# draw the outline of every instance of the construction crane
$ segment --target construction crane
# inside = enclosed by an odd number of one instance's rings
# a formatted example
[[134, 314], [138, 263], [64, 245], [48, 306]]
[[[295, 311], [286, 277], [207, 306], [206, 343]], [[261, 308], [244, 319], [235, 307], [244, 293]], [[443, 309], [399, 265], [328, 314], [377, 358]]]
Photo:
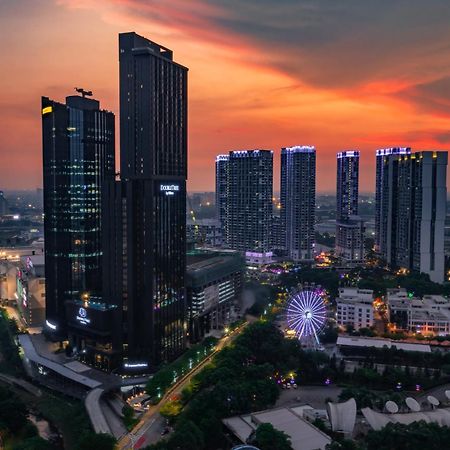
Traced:
[[81, 93], [81, 94], [83, 98], [87, 96], [91, 96], [93, 95], [92, 91], [87, 91], [82, 88], [75, 87], [76, 92]]

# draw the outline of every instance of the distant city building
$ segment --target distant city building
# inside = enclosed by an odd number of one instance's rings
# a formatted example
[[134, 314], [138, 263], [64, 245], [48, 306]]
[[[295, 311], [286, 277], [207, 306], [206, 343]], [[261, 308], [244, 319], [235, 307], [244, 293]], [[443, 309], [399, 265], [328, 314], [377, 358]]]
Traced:
[[383, 229], [383, 221], [387, 219], [384, 215], [388, 207], [384, 202], [388, 202], [388, 196], [383, 196], [383, 190], [384, 184], [389, 184], [389, 178], [392, 178], [393, 174], [391, 170], [392, 166], [384, 162], [389, 158], [396, 159], [401, 155], [410, 154], [412, 149], [408, 147], [394, 147], [390, 148], [380, 149], [376, 151], [376, 172], [375, 207], [375, 249], [378, 253], [383, 245], [382, 242], [386, 242], [386, 236], [382, 235]]
[[188, 241], [193, 242], [199, 246], [221, 247], [223, 244], [223, 240], [222, 229], [220, 221], [216, 219], [196, 219], [194, 222], [193, 218], [187, 218], [187, 237]]
[[432, 281], [440, 283], [444, 282], [444, 233], [446, 213], [446, 184], [447, 152], [439, 151], [423, 151], [409, 154], [392, 155], [383, 157], [383, 174], [382, 196], [377, 207], [380, 211], [379, 247], [382, 257], [393, 267], [398, 267], [425, 273], [429, 275]]
[[248, 254], [248, 261], [252, 263], [262, 263], [270, 261], [272, 254], [271, 238], [272, 200], [273, 152], [268, 150], [250, 150], [248, 151], [230, 151], [229, 156], [227, 181], [226, 226], [225, 237], [229, 248]]
[[215, 180], [216, 184], [215, 195], [215, 201], [217, 218], [220, 222], [223, 233], [224, 239], [227, 226], [226, 222], [227, 218], [228, 178], [228, 173], [229, 155], [217, 155], [215, 165], [216, 176]]
[[344, 151], [337, 154], [337, 180], [336, 203], [336, 241], [335, 245], [336, 255], [340, 257], [346, 262], [352, 264], [357, 264], [363, 261], [364, 257], [364, 224], [362, 220], [358, 215], [359, 179], [359, 151]]
[[186, 281], [189, 327], [189, 335], [191, 342], [197, 342], [212, 330], [222, 328], [228, 324], [235, 318], [234, 313], [240, 309], [245, 261], [239, 252], [227, 251], [205, 251], [201, 252], [195, 251], [187, 254], [187, 277]]
[[99, 361], [106, 368], [117, 367], [121, 370], [139, 372], [153, 371], [163, 363], [173, 360], [184, 351], [186, 318], [185, 274], [186, 270], [186, 194], [187, 160], [187, 69], [174, 61], [172, 51], [135, 33], [119, 34], [121, 171], [121, 180], [109, 183], [105, 197], [104, 259], [104, 290], [101, 304], [92, 306], [92, 314], [99, 310], [106, 320], [115, 320], [111, 336], [96, 335], [82, 341], [86, 349], [86, 360]]
[[373, 290], [368, 289], [348, 288], [340, 288], [338, 298], [336, 299], [337, 309], [337, 315], [336, 317], [338, 326], [350, 326], [357, 330], [361, 328], [368, 328], [374, 325], [373, 295]]
[[313, 260], [315, 211], [316, 167], [316, 152], [314, 147], [307, 146], [282, 147], [281, 154], [281, 214], [282, 236], [285, 240], [286, 255], [295, 261]]
[[65, 104], [54, 101], [46, 97], [42, 98], [43, 171], [46, 290], [46, 323], [45, 332], [57, 338], [65, 338], [67, 334], [66, 302], [79, 299], [83, 294], [98, 295], [102, 287], [101, 259], [102, 255], [101, 236], [102, 231], [101, 212], [101, 197], [104, 181], [114, 178], [115, 166], [115, 137], [114, 114], [108, 111], [101, 110], [99, 101], [82, 96], [67, 96]]
[[8, 203], [4, 195], [4, 191], [0, 191], [0, 216], [5, 215], [7, 215], [9, 212]]

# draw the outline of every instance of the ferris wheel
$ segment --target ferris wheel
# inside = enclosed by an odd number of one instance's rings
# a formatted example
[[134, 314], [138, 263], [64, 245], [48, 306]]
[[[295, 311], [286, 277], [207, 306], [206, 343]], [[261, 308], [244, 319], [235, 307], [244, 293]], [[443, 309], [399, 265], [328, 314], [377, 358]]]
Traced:
[[324, 327], [326, 322], [326, 310], [323, 299], [315, 292], [311, 291], [303, 291], [293, 294], [289, 299], [287, 305], [287, 321], [290, 329], [295, 331], [296, 335], [300, 340], [313, 338], [319, 346], [320, 344], [318, 336]]

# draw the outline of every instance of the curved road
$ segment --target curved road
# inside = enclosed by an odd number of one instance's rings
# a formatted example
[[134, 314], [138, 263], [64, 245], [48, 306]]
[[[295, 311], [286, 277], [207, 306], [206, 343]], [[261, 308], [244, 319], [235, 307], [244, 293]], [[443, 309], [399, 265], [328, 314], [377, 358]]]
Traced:
[[202, 370], [203, 367], [221, 350], [232, 343], [232, 342], [246, 326], [249, 322], [245, 322], [219, 341], [214, 351], [190, 372], [175, 383], [166, 393], [158, 404], [150, 407], [148, 411], [143, 415], [140, 421], [132, 431], [119, 440], [118, 449], [122, 450], [135, 449], [140, 449], [146, 446], [154, 443], [161, 439], [161, 432], [164, 427], [165, 420], [159, 413], [162, 406], [174, 396], [180, 394], [185, 387], [190, 383], [192, 377]]

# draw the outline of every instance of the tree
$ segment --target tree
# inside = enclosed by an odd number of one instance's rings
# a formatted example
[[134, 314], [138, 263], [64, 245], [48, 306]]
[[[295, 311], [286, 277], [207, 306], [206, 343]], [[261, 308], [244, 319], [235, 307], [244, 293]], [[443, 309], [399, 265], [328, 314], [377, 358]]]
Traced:
[[256, 430], [255, 437], [253, 444], [257, 446], [262, 450], [271, 450], [275, 449], [280, 450], [292, 450], [291, 442], [287, 434], [274, 428], [270, 423], [263, 423], [258, 426]]
[[177, 428], [173, 434], [169, 441], [169, 448], [175, 450], [200, 450], [204, 448], [204, 438], [202, 433], [200, 429], [196, 426], [194, 422], [186, 420], [182, 422]]
[[435, 423], [427, 423], [423, 421], [419, 421], [407, 425], [390, 423], [385, 427], [378, 431], [370, 431], [366, 437], [367, 450], [388, 450], [397, 449], [422, 450], [425, 448], [428, 450], [440, 450], [448, 447], [448, 443], [450, 440], [450, 428], [445, 426], [440, 426]]
[[8, 429], [14, 433], [20, 430], [27, 421], [27, 411], [26, 407], [18, 397], [10, 391], [10, 395], [9, 399], [0, 402], [0, 422], [5, 425]]
[[342, 439], [338, 441], [333, 441], [329, 444], [327, 444], [326, 449], [327, 450], [358, 450], [362, 449], [353, 441], [348, 439]]
[[38, 436], [34, 436], [34, 437], [29, 438], [20, 443], [13, 446], [12, 449], [15, 450], [48, 450], [52, 448], [53, 448], [50, 443], [46, 440]]
[[161, 408], [160, 410], [160, 414], [164, 417], [170, 420], [172, 420], [180, 414], [182, 410], [183, 406], [181, 402], [177, 400], [173, 401], [169, 401], [164, 404]]
[[102, 433], [97, 434], [93, 432], [90, 432], [85, 434], [78, 445], [77, 450], [93, 450], [91, 449], [100, 450], [114, 450], [115, 445], [117, 441], [114, 437], [108, 434]]
[[135, 412], [133, 408], [129, 405], [127, 404], [122, 407], [123, 420], [128, 430], [131, 430], [137, 422], [139, 420], [135, 418]]

